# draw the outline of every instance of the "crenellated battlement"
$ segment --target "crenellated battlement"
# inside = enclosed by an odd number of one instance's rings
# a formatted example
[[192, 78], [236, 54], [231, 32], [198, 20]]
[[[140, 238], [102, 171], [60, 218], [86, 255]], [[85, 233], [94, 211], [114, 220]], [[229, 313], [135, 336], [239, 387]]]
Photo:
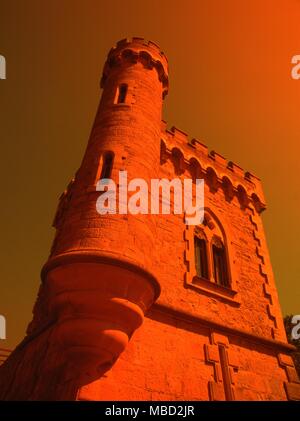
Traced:
[[159, 79], [162, 83], [163, 87], [163, 98], [167, 95], [169, 86], [168, 71], [168, 62], [167, 58], [158, 45], [151, 41], [146, 41], [144, 38], [134, 37], [130, 39], [125, 38], [117, 42], [115, 46], [110, 50], [105, 64], [101, 81], [101, 87], [103, 87], [111, 68], [121, 64], [121, 62], [126, 61], [133, 63], [140, 62], [148, 69], [156, 69]]
[[176, 155], [181, 163], [183, 173], [185, 167], [186, 169], [190, 170], [191, 166], [196, 167], [204, 174], [208, 174], [218, 183], [225, 186], [227, 190], [234, 192], [240, 196], [244, 196], [244, 203], [252, 202], [259, 213], [266, 208], [265, 200], [260, 179], [250, 172], [245, 170], [235, 163], [227, 159], [220, 154], [213, 150], [211, 152], [208, 148], [202, 141], [194, 138], [190, 139], [187, 133], [176, 127], [167, 128], [167, 123], [162, 121], [161, 141], [164, 143], [163, 147], [167, 155], [171, 156]]
[[138, 46], [147, 47], [147, 49], [153, 50], [153, 53], [158, 54], [165, 60], [168, 62], [168, 60], [166, 56], [159, 46], [155, 43], [149, 40], [148, 41], [141, 37], [134, 37], [130, 38], [125, 38], [117, 42], [116, 45], [109, 52], [114, 51], [119, 48], [123, 48], [128, 46], [129, 45], [137, 44]]

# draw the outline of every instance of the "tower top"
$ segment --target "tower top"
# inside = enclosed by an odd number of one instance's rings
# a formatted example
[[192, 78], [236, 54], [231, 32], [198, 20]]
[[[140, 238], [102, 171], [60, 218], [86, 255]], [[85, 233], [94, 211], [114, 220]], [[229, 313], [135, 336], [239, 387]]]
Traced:
[[146, 41], [144, 38], [134, 37], [131, 39], [123, 39], [117, 42], [116, 46], [113, 47], [108, 54], [106, 62], [104, 66], [101, 82], [101, 87], [103, 88], [106, 80], [109, 73], [110, 69], [118, 65], [123, 61], [128, 61], [133, 63], [140, 62], [147, 68], [151, 69], [155, 68], [158, 74], [159, 79], [162, 83], [163, 87], [163, 98], [168, 92], [169, 83], [168, 74], [168, 62], [167, 58], [158, 45], [151, 41]]

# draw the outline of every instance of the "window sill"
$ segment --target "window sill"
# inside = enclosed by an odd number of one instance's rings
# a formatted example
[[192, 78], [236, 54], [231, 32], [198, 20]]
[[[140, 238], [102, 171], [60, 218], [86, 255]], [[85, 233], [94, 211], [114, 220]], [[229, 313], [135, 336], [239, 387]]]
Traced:
[[114, 103], [113, 105], [113, 109], [118, 109], [118, 108], [122, 109], [122, 108], [126, 109], [130, 109], [131, 108], [131, 104], [125, 103]]
[[237, 291], [230, 288], [219, 285], [212, 281], [196, 276], [194, 276], [191, 282], [188, 283], [188, 286], [202, 292], [207, 295], [213, 296], [219, 298], [237, 305], [240, 305], [239, 295]]

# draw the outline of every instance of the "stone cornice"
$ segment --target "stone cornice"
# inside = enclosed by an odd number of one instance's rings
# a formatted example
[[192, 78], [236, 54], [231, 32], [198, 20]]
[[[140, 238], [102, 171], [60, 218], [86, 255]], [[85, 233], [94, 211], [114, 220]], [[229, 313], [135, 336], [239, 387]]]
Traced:
[[151, 313], [155, 311], [167, 314], [171, 316], [176, 319], [194, 323], [210, 328], [225, 334], [241, 338], [253, 343], [255, 343], [269, 347], [279, 352], [285, 352], [289, 353], [295, 351], [296, 348], [292, 345], [287, 343], [254, 334], [247, 331], [216, 322], [202, 316], [197, 316], [187, 311], [182, 311], [175, 308], [169, 305], [155, 303], [151, 308], [146, 316], [147, 317], [151, 318]]

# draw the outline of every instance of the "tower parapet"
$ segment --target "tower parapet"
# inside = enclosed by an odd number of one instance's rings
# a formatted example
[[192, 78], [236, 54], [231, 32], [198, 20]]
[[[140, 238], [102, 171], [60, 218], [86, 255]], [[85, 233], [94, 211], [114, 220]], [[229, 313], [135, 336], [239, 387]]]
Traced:
[[124, 39], [119, 41], [110, 51], [108, 55], [107, 60], [104, 66], [103, 74], [101, 80], [101, 87], [104, 88], [105, 83], [110, 72], [113, 69], [123, 61], [135, 63], [139, 61], [148, 69], [156, 69], [159, 79], [163, 86], [162, 94], [164, 98], [168, 92], [169, 85], [168, 70], [168, 62], [167, 58], [158, 45], [150, 41], [147, 42], [144, 38], [134, 37], [131, 39]]
[[170, 157], [175, 149], [179, 150], [186, 168], [189, 169], [195, 162], [204, 175], [209, 169], [213, 170], [216, 179], [220, 185], [230, 183], [230, 189], [238, 193], [242, 191], [244, 198], [247, 203], [251, 202], [259, 213], [266, 209], [265, 199], [260, 179], [252, 173], [246, 171], [237, 164], [227, 159], [215, 151], [210, 151], [206, 145], [201, 141], [194, 138], [190, 138], [188, 134], [180, 129], [174, 126], [167, 130], [167, 123], [162, 120], [161, 131], [161, 141], [164, 145], [164, 149]]

